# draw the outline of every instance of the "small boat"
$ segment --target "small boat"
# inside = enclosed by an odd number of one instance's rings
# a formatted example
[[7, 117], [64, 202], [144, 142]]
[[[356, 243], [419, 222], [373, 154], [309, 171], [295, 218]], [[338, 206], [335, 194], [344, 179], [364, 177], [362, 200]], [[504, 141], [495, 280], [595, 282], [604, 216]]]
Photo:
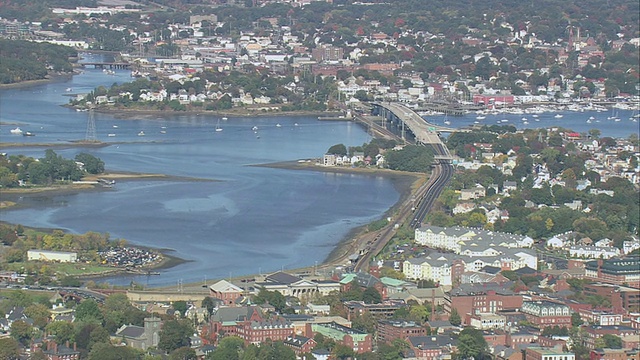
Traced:
[[24, 131], [22, 135], [25, 136], [35, 136], [35, 134], [31, 132], [27, 131], [25, 133]]
[[534, 118], [538, 118], [539, 115], [535, 114], [531, 116]]
[[476, 120], [477, 121], [472, 122], [475, 124], [479, 124], [480, 122]]
[[500, 122], [505, 123], [510, 121], [507, 119], [502, 119]]
[[108, 137], [114, 137], [117, 135], [114, 133], [110, 133], [109, 132]]
[[619, 122], [622, 120], [619, 118], [615, 118], [614, 120], [615, 122]]
[[451, 124], [451, 122], [447, 120], [446, 121], [445, 119], [444, 124], [449, 125]]
[[279, 128], [283, 126], [279, 123], [277, 123], [276, 126], [277, 127]]
[[10, 133], [15, 135], [19, 135], [23, 134], [23, 131], [18, 127], [14, 129], [12, 129], [11, 128]]
[[67, 92], [71, 92], [73, 90], [70, 86], [68, 89], [67, 87], [65, 91]]
[[136, 135], [141, 136], [145, 136], [145, 135], [144, 131], [141, 131]]
[[223, 130], [220, 126], [220, 121], [219, 119], [215, 129], [216, 132], [222, 132]]
[[477, 116], [476, 119], [477, 120], [482, 120], [486, 119], [486, 116], [480, 115], [481, 116]]
[[529, 122], [525, 120], [524, 122], [523, 120], [523, 124], [525, 125], [528, 125], [529, 123]]
[[161, 130], [160, 133], [162, 134], [166, 134], [166, 130]]
[[118, 125], [113, 125], [112, 127], [117, 129], [118, 127]]
[[260, 139], [260, 136], [258, 135], [257, 134], [256, 139]]
[[564, 116], [561, 114], [557, 114], [553, 117], [556, 118], [561, 118]]
[[257, 126], [253, 126], [252, 129], [253, 131], [257, 131], [258, 129], [258, 127]]
[[293, 124], [295, 125], [293, 126], [297, 126], [295, 127], [299, 126], [297, 122]]
[[522, 121], [526, 122], [528, 119], [525, 117], [521, 118]]
[[587, 119], [586, 122], [587, 123], [592, 123], [592, 120], [591, 119]]
[[227, 121], [229, 119], [227, 117], [223, 117], [221, 118], [223, 121]]

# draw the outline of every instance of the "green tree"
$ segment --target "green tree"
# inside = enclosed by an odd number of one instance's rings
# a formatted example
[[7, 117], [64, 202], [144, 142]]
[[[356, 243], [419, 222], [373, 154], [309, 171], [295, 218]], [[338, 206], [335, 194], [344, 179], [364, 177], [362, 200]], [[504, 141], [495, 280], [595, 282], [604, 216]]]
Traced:
[[381, 302], [382, 301], [382, 297], [378, 291], [373, 287], [369, 287], [364, 290], [362, 298], [365, 303], [368, 304], [376, 304]]
[[124, 346], [114, 346], [108, 343], [96, 343], [93, 347], [89, 354], [88, 359], [91, 360], [112, 360], [135, 359], [141, 357], [141, 353], [132, 348]]
[[75, 156], [75, 161], [82, 163], [85, 171], [91, 174], [99, 174], [104, 172], [104, 162], [100, 159], [90, 154], [86, 153], [81, 153]]
[[11, 337], [24, 345], [28, 345], [33, 336], [33, 327], [24, 321], [20, 320], [15, 320], [11, 325], [10, 329]]
[[77, 321], [87, 321], [91, 319], [95, 319], [99, 322], [103, 322], [103, 315], [98, 306], [97, 302], [92, 299], [84, 299], [76, 308], [76, 313], [75, 311]]
[[618, 349], [622, 348], [622, 339], [619, 337], [615, 335], [609, 334], [605, 334], [602, 338], [604, 341], [606, 349], [607, 348]]
[[354, 356], [354, 354], [353, 349], [345, 345], [341, 344], [336, 344], [332, 351], [332, 355], [336, 358], [338, 359], [345, 360]]
[[164, 324], [160, 332], [158, 348], [170, 353], [179, 348], [187, 346], [190, 346], [190, 337], [193, 333], [193, 329], [190, 320], [167, 320]]
[[331, 154], [336, 155], [343, 156], [347, 155], [347, 149], [345, 145], [343, 144], [337, 144], [332, 146], [328, 149], [327, 154]]
[[34, 304], [27, 307], [24, 311], [25, 315], [34, 320], [34, 326], [35, 326], [43, 330], [48, 321], [50, 315], [49, 308], [42, 304]]
[[456, 344], [458, 351], [458, 359], [467, 359], [472, 358], [476, 359], [484, 357], [487, 353], [487, 349], [488, 349], [486, 341], [483, 336], [482, 332], [476, 329], [470, 328], [465, 328], [460, 334], [457, 340]]
[[189, 347], [182, 347], [175, 350], [169, 355], [169, 359], [172, 360], [196, 360], [197, 358], [195, 350]]
[[16, 360], [20, 359], [20, 351], [19, 342], [14, 338], [10, 338], [6, 337], [4, 338], [0, 338], [0, 359], [12, 360]]
[[452, 309], [449, 317], [449, 321], [452, 325], [457, 326], [459, 326], [461, 323], [461, 318], [457, 311], [457, 309], [453, 308]]
[[72, 341], [74, 336], [74, 329], [73, 324], [69, 323], [65, 321], [56, 321], [49, 323], [46, 327], [47, 332], [53, 335], [55, 335], [55, 339], [57, 343], [62, 344], [68, 341]]
[[180, 318], [181, 317], [185, 316], [187, 309], [187, 303], [184, 301], [175, 301], [172, 305], [173, 309], [180, 314]]
[[575, 312], [571, 314], [571, 325], [574, 327], [578, 327], [583, 324], [583, 321], [580, 316], [579, 313]]

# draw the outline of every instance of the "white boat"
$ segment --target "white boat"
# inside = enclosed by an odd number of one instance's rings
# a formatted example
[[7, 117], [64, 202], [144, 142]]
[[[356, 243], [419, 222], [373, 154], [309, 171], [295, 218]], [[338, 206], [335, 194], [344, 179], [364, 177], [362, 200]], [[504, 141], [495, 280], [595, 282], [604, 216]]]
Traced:
[[592, 123], [592, 120], [591, 119], [587, 119], [586, 123]]
[[113, 125], [112, 127], [117, 129], [118, 127], [118, 125]]
[[475, 122], [474, 120], [474, 124], [479, 124], [480, 122], [476, 120]]
[[67, 92], [71, 92], [73, 90], [70, 86], [68, 89], [67, 87], [65, 91]]
[[557, 114], [553, 117], [556, 118], [561, 118], [564, 116], [561, 114]]
[[220, 126], [220, 121], [219, 119], [215, 129], [216, 132], [222, 132], [223, 130]]
[[10, 133], [16, 135], [20, 135], [24, 132], [18, 127], [14, 129], [12, 129], [11, 128]]
[[445, 120], [444, 123], [445, 125], [449, 125], [452, 123], [448, 120]]
[[295, 127], [299, 126], [297, 122], [293, 124], [295, 125], [293, 126], [297, 126]]
[[222, 117], [223, 122], [224, 121], [227, 121], [229, 119], [226, 117]]
[[505, 123], [510, 121], [507, 119], [502, 119], [500, 122]]
[[160, 133], [162, 134], [166, 134], [166, 130], [161, 130]]
[[109, 137], [114, 137], [117, 135], [113, 133], [109, 133], [108, 136]]
[[476, 120], [482, 120], [486, 119], [486, 116], [482, 115], [480, 115], [476, 117]]
[[532, 116], [533, 118], [537, 118], [540, 116], [536, 114], [533, 114]]
[[138, 136], [145, 136], [145, 135], [144, 131], [140, 131], [138, 134]]
[[279, 123], [277, 123], [276, 126], [277, 127], [279, 128], [283, 126]]
[[522, 121], [526, 122], [528, 119], [525, 117], [521, 118]]
[[525, 125], [528, 125], [529, 123], [529, 122], [525, 120], [524, 122], [523, 120], [523, 124]]
[[252, 129], [253, 131], [257, 131], [258, 129], [258, 127], [257, 126], [253, 126]]

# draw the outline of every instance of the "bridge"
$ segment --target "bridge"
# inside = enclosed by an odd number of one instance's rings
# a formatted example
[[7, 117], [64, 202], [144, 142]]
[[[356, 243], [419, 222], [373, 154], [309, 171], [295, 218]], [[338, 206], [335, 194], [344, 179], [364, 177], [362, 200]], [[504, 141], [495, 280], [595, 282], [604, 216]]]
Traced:
[[465, 129], [458, 129], [431, 124], [410, 108], [398, 103], [371, 103], [373, 110], [373, 114], [383, 117], [383, 121], [389, 121], [390, 125], [398, 127], [400, 131], [400, 135], [403, 140], [407, 140], [408, 130], [413, 136], [417, 144], [437, 146], [442, 149], [443, 153], [436, 152], [436, 156], [439, 156], [438, 160], [446, 160], [450, 159], [450, 155], [441, 140], [439, 134], [443, 132], [465, 132], [470, 131]]
[[131, 63], [123, 62], [82, 62], [78, 64], [84, 67], [90, 66], [94, 66], [96, 68], [100, 68], [119, 69], [129, 69], [132, 65]]

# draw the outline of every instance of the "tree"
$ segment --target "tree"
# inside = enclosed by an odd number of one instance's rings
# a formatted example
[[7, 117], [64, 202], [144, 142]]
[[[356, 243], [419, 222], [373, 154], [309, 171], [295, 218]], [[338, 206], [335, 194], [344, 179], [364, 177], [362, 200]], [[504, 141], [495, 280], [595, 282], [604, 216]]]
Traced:
[[90, 154], [86, 153], [81, 153], [75, 156], [75, 161], [82, 163], [85, 171], [91, 174], [99, 174], [104, 172], [104, 162], [100, 159]]
[[460, 316], [455, 308], [452, 308], [449, 318], [449, 322], [453, 325], [455, 326], [459, 326], [461, 324], [461, 320]]
[[33, 328], [29, 324], [24, 321], [20, 320], [16, 320], [11, 324], [10, 331], [12, 337], [24, 345], [27, 345], [33, 336]]
[[367, 304], [376, 304], [381, 302], [382, 298], [379, 292], [373, 287], [369, 287], [364, 290], [362, 300]]
[[337, 144], [332, 146], [328, 149], [327, 154], [331, 154], [336, 155], [343, 156], [347, 155], [347, 149], [345, 145], [343, 144]]
[[181, 347], [172, 352], [169, 357], [170, 360], [196, 360], [197, 358], [195, 351], [195, 350], [189, 347]]
[[46, 325], [50, 315], [49, 308], [42, 304], [34, 304], [27, 307], [24, 311], [25, 315], [34, 320], [34, 326], [35, 326], [43, 330]]
[[606, 334], [601, 338], [604, 340], [606, 349], [607, 348], [618, 349], [622, 348], [622, 339], [619, 337], [615, 335], [610, 334]]
[[160, 333], [158, 347], [159, 348], [167, 352], [171, 352], [181, 347], [190, 346], [190, 337], [193, 333], [193, 329], [189, 320], [170, 320], [165, 322]]
[[63, 321], [56, 321], [49, 323], [46, 327], [47, 332], [55, 336], [55, 341], [60, 344], [64, 343], [73, 339], [74, 333], [74, 329], [73, 324]]
[[202, 307], [206, 308], [209, 315], [211, 315], [212, 314], [215, 307], [216, 306], [215, 301], [212, 297], [205, 297], [202, 302]]
[[84, 299], [76, 308], [76, 313], [75, 311], [77, 321], [86, 321], [91, 319], [95, 319], [99, 322], [103, 322], [103, 315], [98, 306], [97, 302], [92, 299]]
[[185, 301], [175, 301], [172, 306], [173, 306], [173, 309], [180, 314], [180, 318], [181, 317], [185, 316], [187, 309], [187, 305]]
[[579, 313], [575, 312], [571, 314], [571, 325], [574, 327], [578, 327], [582, 325], [583, 324], [583, 320], [581, 318]]
[[332, 353], [335, 358], [343, 360], [353, 357], [354, 354], [353, 349], [345, 345], [341, 344], [336, 344], [334, 348], [333, 349]]
[[124, 346], [120, 346], [116, 347], [108, 343], [96, 343], [89, 354], [88, 359], [91, 360], [112, 360], [131, 359], [135, 359], [141, 357], [140, 353], [136, 350], [132, 348]]
[[460, 334], [457, 340], [456, 344], [458, 351], [458, 359], [467, 359], [472, 358], [477, 359], [483, 357], [487, 351], [487, 344], [481, 331], [471, 328], [465, 328]]
[[18, 341], [14, 338], [10, 338], [4, 337], [6, 338], [0, 338], [0, 359], [12, 360], [16, 360], [20, 359], [20, 349]]

